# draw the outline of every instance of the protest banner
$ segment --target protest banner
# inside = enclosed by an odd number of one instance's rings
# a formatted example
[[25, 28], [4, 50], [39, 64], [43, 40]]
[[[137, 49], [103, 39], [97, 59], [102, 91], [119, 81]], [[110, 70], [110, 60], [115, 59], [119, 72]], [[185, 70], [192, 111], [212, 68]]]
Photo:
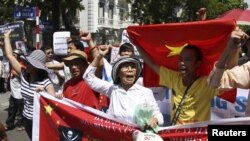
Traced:
[[[139, 130], [138, 126], [134, 124], [124, 122], [111, 117], [105, 113], [65, 98], [61, 100], [54, 97], [44, 92], [34, 94], [34, 106], [33, 129], [33, 141], [43, 141], [52, 140], [65, 141], [63, 140], [72, 141], [84, 141], [88, 140], [107, 141], [132, 141], [134, 132]], [[219, 125], [219, 127], [223, 127], [225, 125], [230, 125], [234, 130], [234, 125], [244, 125], [244, 130], [249, 130], [245, 127], [249, 127], [250, 123], [250, 117], [242, 117], [238, 118], [233, 118], [213, 120], [204, 122], [199, 122], [191, 124], [175, 126], [160, 127], [157, 134], [165, 141], [173, 140], [177, 141], [190, 140], [202, 140], [206, 141], [208, 138], [208, 130], [210, 125]]]
[[213, 98], [211, 108], [212, 108], [211, 115], [211, 119], [218, 119], [229, 118], [240, 117], [244, 117], [247, 106], [248, 92], [250, 91], [247, 89], [240, 89], [238, 88], [237, 90], [236, 101], [233, 103], [227, 101], [219, 97], [215, 97]]
[[15, 49], [15, 48], [20, 49], [24, 52], [25, 55], [26, 53], [26, 49], [27, 51], [24, 41], [24, 36], [25, 38], [24, 29], [24, 22], [22, 21], [15, 21], [17, 22], [10, 23], [3, 25], [0, 26], [0, 42], [3, 42], [4, 38], [4, 33], [6, 29], [10, 29], [11, 31], [10, 37], [11, 43], [12, 48]]

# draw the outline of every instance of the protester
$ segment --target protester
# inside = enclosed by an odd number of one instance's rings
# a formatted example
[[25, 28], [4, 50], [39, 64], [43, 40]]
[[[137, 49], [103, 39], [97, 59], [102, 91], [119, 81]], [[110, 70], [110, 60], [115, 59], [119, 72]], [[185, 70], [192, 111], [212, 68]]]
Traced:
[[5, 79], [3, 75], [4, 75], [4, 67], [2, 59], [3, 61], [3, 57], [1, 57], [0, 60], [0, 93], [5, 93], [6, 92], [4, 84], [5, 84]]
[[[55, 70], [49, 69], [49, 77], [52, 82], [54, 87], [57, 93], [58, 92], [62, 90], [62, 86], [64, 82], [65, 77], [64, 76], [63, 70]], [[54, 59], [54, 55], [53, 48], [51, 46], [47, 45], [48, 46], [44, 46], [40, 49], [43, 50], [46, 55], [46, 64], [59, 64], [59, 62], [55, 60]]]
[[[203, 60], [203, 55], [200, 49], [193, 45], [187, 45], [181, 52], [179, 58], [178, 66], [180, 72], [169, 69], [163, 66], [160, 66], [152, 61], [152, 60], [139, 46], [137, 48], [143, 60], [155, 73], [159, 75], [159, 85], [166, 87], [173, 90], [173, 94], [171, 96], [171, 110], [170, 108], [171, 125], [177, 125], [210, 120], [211, 106], [211, 101], [213, 97], [219, 94], [219, 91], [210, 87], [207, 82], [207, 76], [199, 76], [196, 72], [200, 66]], [[204, 96], [206, 97], [204, 100]]]
[[[123, 43], [119, 48], [119, 53], [118, 51], [119, 56], [126, 56], [130, 57], [134, 56], [135, 52], [134, 54], [134, 48], [132, 44], [128, 43]], [[113, 81], [111, 76], [112, 64], [109, 62], [104, 58], [103, 57], [104, 67], [102, 75], [102, 79], [112, 83]], [[109, 48], [110, 51], [112, 48], [112, 46], [110, 45], [107, 45]], [[104, 46], [106, 45], [102, 45], [100, 46]]]
[[132, 123], [136, 123], [134, 114], [139, 105], [147, 105], [153, 109], [153, 113], [151, 118], [149, 119], [148, 126], [152, 127], [156, 127], [158, 125], [163, 125], [163, 117], [156, 102], [154, 98], [153, 93], [150, 89], [146, 88], [135, 83], [139, 76], [141, 71], [141, 66], [140, 61], [134, 58], [130, 57], [124, 57], [115, 62], [113, 66], [112, 72], [112, 76], [114, 84], [97, 78], [94, 74], [99, 63], [108, 52], [108, 47], [104, 46], [99, 46], [99, 54], [92, 62], [87, 69], [83, 77], [84, 79], [91, 88], [96, 91], [105, 94], [110, 98], [110, 102], [109, 107], [107, 111], [107, 114], [122, 121], [124, 121]]
[[[68, 67], [66, 66], [65, 66], [64, 62], [60, 62], [60, 63], [53, 64], [49, 63], [46, 63], [46, 66], [50, 69], [59, 70], [63, 69], [64, 74], [65, 82], [69, 80], [69, 78], [70, 80], [72, 76]], [[75, 50], [80, 50], [82, 51], [84, 47], [83, 48], [83, 44], [79, 41], [81, 40], [74, 39], [72, 39], [68, 41], [68, 45], [67, 54], [71, 53], [70, 52], [70, 51]]]
[[132, 44], [128, 43], [124, 43], [120, 46], [119, 51], [119, 55], [122, 56], [130, 56], [130, 57], [134, 56], [135, 52], [134, 54], [134, 48]]
[[[9, 130], [14, 129], [15, 125], [15, 119], [17, 119], [17, 123], [16, 123], [18, 128], [16, 129], [19, 131], [24, 130], [23, 123], [22, 115], [24, 103], [23, 104], [23, 99], [21, 93], [21, 83], [20, 85], [21, 80], [17, 73], [12, 69], [11, 68], [10, 75], [10, 85], [11, 93], [9, 101], [8, 114], [8, 118], [7, 116], [5, 130]], [[16, 57], [16, 58], [21, 65], [22, 65], [21, 63], [20, 56], [25, 54], [19, 49], [15, 49], [13, 52], [13, 56]]]
[[[228, 63], [232, 61], [228, 60], [230, 59], [236, 55], [238, 55], [238, 49], [247, 42], [248, 42], [249, 45], [249, 36], [244, 32], [240, 29], [237, 28], [237, 29], [233, 31], [225, 49], [217, 63], [215, 64], [214, 68], [210, 73], [208, 80], [209, 81], [209, 85], [222, 91], [231, 89], [236, 88], [249, 89], [250, 87], [250, 79], [249, 75], [250, 67], [250, 63], [249, 61], [239, 66], [238, 66], [236, 62], [234, 67], [229, 67]], [[248, 98], [246, 110], [245, 116], [250, 116], [250, 98]]]
[[[104, 56], [103, 61], [104, 67], [103, 65], [102, 79], [111, 83], [113, 83], [112, 76], [111, 77], [112, 64], [106, 60], [106, 59]], [[128, 43], [123, 43], [119, 48], [119, 53], [118, 51], [119, 56], [126, 56], [130, 57], [134, 56], [135, 52], [134, 54], [134, 48], [132, 44]], [[106, 106], [104, 106], [103, 110], [106, 111], [107, 111], [109, 103], [109, 98], [104, 99], [105, 103], [106, 101]], [[142, 77], [140, 77], [137, 82], [141, 84], [142, 86]], [[110, 54], [109, 53], [112, 48], [112, 46], [111, 45], [107, 45], [108, 48], [109, 48], [109, 52], [106, 54]], [[106, 46], [106, 45], [102, 45], [102, 46]]]
[[99, 93], [93, 91], [86, 83], [82, 78], [83, 75], [87, 67], [88, 67], [87, 56], [83, 51], [77, 50], [73, 50], [69, 53], [68, 57], [64, 58], [64, 64], [69, 67], [70, 71], [72, 75], [72, 78], [65, 83], [63, 91], [63, 96], [70, 99], [80, 103], [91, 107], [97, 109], [101, 109], [99, 101], [100, 95]]
[[0, 93], [4, 93], [9, 89], [7, 89], [5, 84], [7, 83], [7, 80], [9, 76], [9, 63], [7, 59], [5, 58], [7, 57], [4, 57], [0, 58]]
[[[78, 50], [83, 51], [84, 49], [83, 43], [80, 41], [83, 41], [87, 43], [88, 45], [91, 56], [89, 57], [95, 57], [97, 53], [96, 52], [95, 45], [92, 39], [91, 33], [89, 32], [84, 31], [80, 31], [79, 39], [75, 38], [71, 38], [68, 42], [68, 46], [67, 53], [68, 54], [73, 50]], [[64, 70], [65, 82], [71, 78], [72, 77], [69, 68], [66, 66], [65, 66], [64, 62], [62, 62], [58, 64], [46, 64], [46, 66], [50, 69], [55, 69], [59, 70], [62, 69]], [[100, 67], [100, 71], [98, 71], [98, 76], [101, 77], [102, 73]]]
[[12, 50], [12, 48], [10, 42], [10, 36], [11, 30], [6, 30], [4, 34], [5, 53], [7, 58], [10, 62], [11, 66], [21, 79], [21, 93], [23, 97], [24, 101], [23, 119], [24, 121], [25, 129], [30, 139], [32, 139], [32, 128], [33, 110], [33, 106], [34, 94], [36, 94], [37, 90], [43, 89], [47, 92], [52, 95], [55, 95], [55, 91], [53, 86], [48, 76], [47, 68], [45, 67], [46, 57], [42, 50], [37, 50], [33, 51], [27, 56], [22, 56], [22, 61], [25, 65], [27, 69], [23, 69], [21, 65], [18, 61], [14, 56]]

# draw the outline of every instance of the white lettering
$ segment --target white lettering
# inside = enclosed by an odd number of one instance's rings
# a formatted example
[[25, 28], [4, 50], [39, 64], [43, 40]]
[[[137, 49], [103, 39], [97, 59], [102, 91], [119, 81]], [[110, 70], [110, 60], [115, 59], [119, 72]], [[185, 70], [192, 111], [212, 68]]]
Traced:
[[[218, 129], [212, 129], [212, 136], [219, 136], [218, 135]], [[216, 134], [217, 135], [215, 135], [215, 134]]]
[[212, 129], [212, 136], [246, 136], [246, 131], [234, 131], [231, 129], [228, 131], [220, 131], [217, 129]]

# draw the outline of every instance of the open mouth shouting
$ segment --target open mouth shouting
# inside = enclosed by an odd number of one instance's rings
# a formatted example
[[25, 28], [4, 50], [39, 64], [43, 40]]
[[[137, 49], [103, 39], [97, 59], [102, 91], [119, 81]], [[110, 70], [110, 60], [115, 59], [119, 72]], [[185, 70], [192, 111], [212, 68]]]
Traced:
[[179, 69], [181, 74], [184, 75], [187, 73], [187, 69], [185, 65], [180, 65], [180, 68]]

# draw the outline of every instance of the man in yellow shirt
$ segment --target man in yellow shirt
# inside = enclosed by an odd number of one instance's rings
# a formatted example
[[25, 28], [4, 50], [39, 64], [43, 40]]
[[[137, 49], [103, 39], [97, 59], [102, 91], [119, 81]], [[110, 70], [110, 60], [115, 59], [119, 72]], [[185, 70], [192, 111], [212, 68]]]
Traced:
[[171, 97], [171, 111], [170, 116], [171, 114], [172, 125], [177, 125], [210, 120], [211, 106], [211, 101], [214, 96], [219, 95], [219, 91], [216, 89], [210, 87], [207, 82], [207, 76], [199, 76], [196, 72], [200, 66], [202, 62], [202, 53], [198, 47], [191, 45], [187, 45], [181, 52], [179, 58], [179, 71], [174, 71], [159, 65], [153, 62], [149, 57], [141, 48], [137, 47], [138, 50], [145, 63], [156, 73], [158, 74], [160, 79], [159, 84], [173, 90], [174, 91]]

